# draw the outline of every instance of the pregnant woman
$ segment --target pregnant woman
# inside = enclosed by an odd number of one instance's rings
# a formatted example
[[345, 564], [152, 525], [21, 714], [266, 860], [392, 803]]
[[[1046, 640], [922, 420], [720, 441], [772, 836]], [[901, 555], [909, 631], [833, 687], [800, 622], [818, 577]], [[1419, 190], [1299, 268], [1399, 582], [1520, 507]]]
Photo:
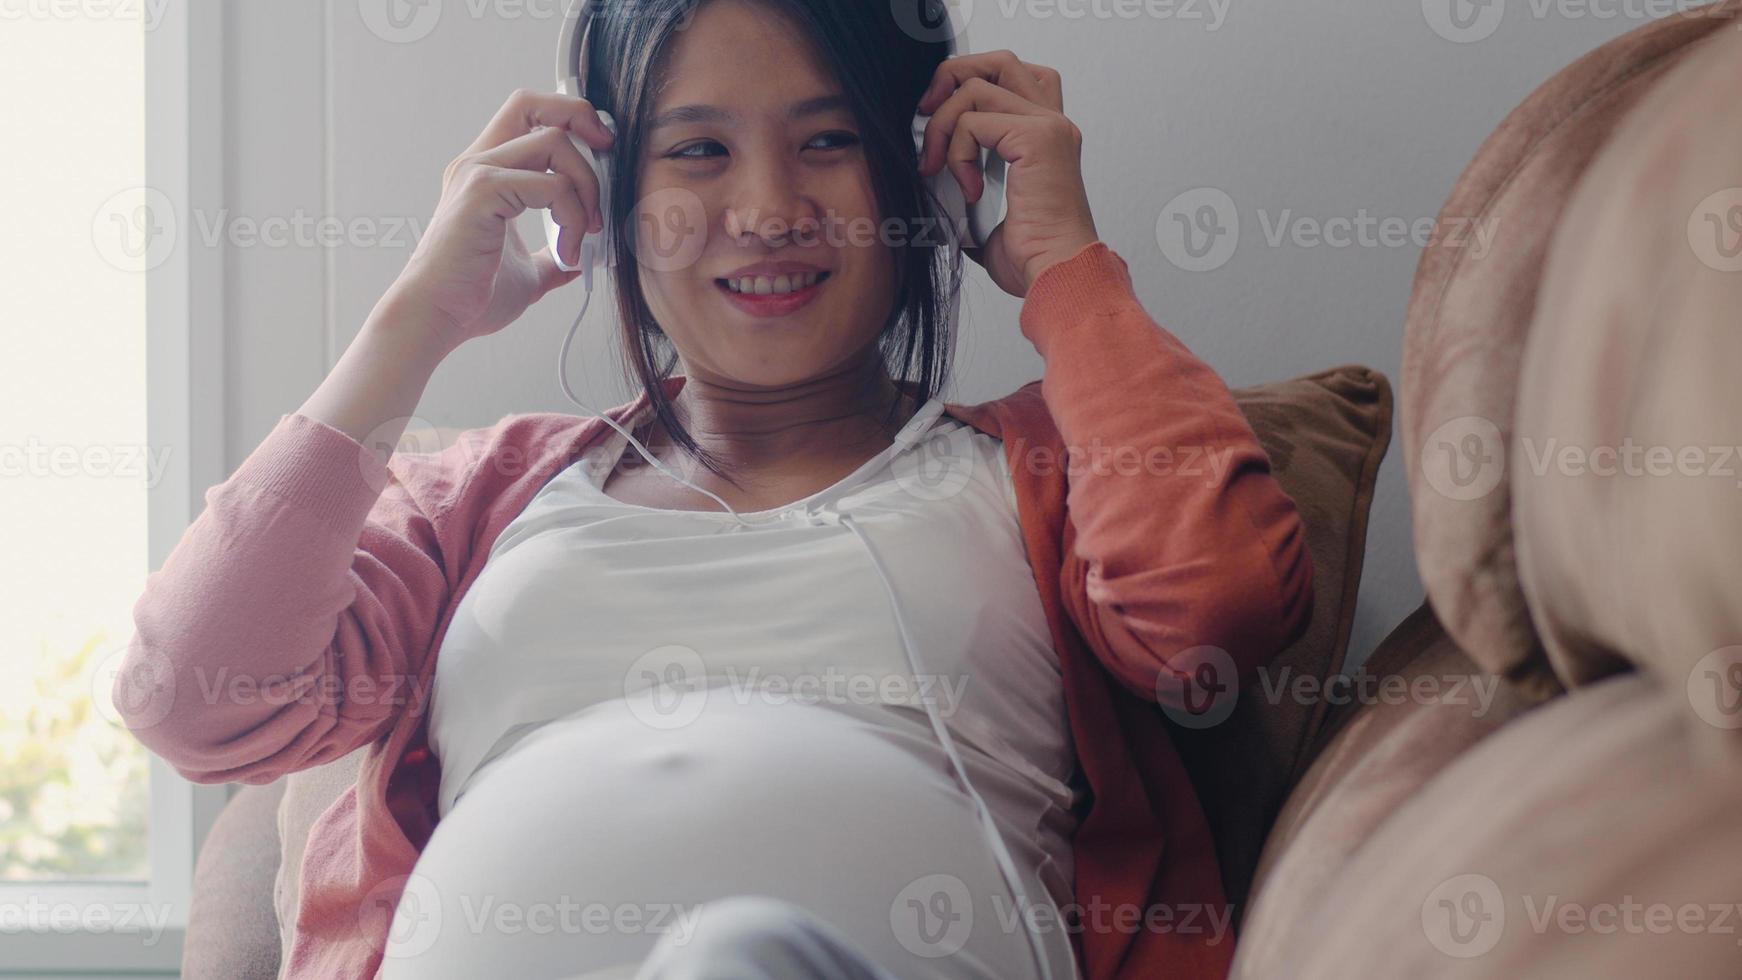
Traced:
[[[140, 739], [195, 781], [266, 783], [366, 747], [358, 780], [310, 831], [287, 978], [833, 977], [1022, 980], [1222, 976], [1233, 950], [1208, 829], [1156, 710], [1200, 711], [1230, 670], [1253, 669], [1297, 636], [1310, 616], [1310, 566], [1298, 517], [1223, 382], [1139, 306], [1125, 263], [1097, 238], [1058, 73], [1003, 52], [961, 55], [910, 34], [886, 0], [641, 0], [603, 7], [594, 28], [592, 99], [519, 91], [446, 171], [441, 204], [417, 251], [324, 383], [219, 487], [134, 609], [137, 631], [114, 698]], [[460, 345], [502, 331], [546, 293], [576, 297], [551, 251], [528, 252], [513, 219], [530, 208], [551, 208], [565, 265], [608, 220], [625, 234], [610, 280], [640, 396], [608, 417], [514, 414], [433, 454], [393, 453], [434, 370]], [[1019, 328], [1044, 361], [1043, 380], [983, 406], [944, 402], [959, 267], [919, 220], [936, 214], [925, 179], [950, 166], [976, 200], [981, 146], [1007, 159], [1008, 218], [971, 257], [1023, 304]], [[599, 179], [570, 137], [612, 154], [612, 214], [600, 214]], [[916, 109], [931, 117], [917, 161], [909, 127]]]

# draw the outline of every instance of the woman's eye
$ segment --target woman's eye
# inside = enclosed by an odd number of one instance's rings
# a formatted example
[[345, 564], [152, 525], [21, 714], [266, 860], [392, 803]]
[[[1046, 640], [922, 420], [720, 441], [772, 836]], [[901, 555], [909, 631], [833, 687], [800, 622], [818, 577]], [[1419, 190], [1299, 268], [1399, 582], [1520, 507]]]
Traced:
[[836, 145], [822, 148], [827, 149], [844, 148], [855, 144], [859, 141], [855, 134], [847, 132], [833, 132], [824, 134], [816, 138], [813, 143], [820, 141], [834, 141]]
[[[725, 153], [725, 148], [715, 140], [703, 140], [683, 147], [668, 154], [668, 158], [682, 160], [698, 160], [709, 159]], [[830, 150], [847, 148], [859, 142], [858, 137], [850, 132], [839, 131], [823, 134], [813, 139], [807, 148]]]
[[704, 150], [711, 148], [723, 150], [722, 146], [714, 141], [709, 140], [691, 144], [667, 155], [671, 158], [695, 160], [705, 159], [713, 155], [697, 153], [691, 151]]

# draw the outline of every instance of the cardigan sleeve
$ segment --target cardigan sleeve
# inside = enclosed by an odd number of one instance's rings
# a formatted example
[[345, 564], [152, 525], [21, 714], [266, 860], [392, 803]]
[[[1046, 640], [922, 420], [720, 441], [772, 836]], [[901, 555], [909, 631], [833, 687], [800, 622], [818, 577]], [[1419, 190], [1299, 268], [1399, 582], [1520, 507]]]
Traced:
[[1025, 300], [1019, 322], [1045, 361], [1041, 394], [1066, 446], [1066, 509], [1061, 586], [1067, 610], [1097, 656], [1124, 686], [1169, 708], [1201, 712], [1208, 663], [1211, 681], [1224, 685], [1223, 669], [1248, 675], [1300, 635], [1312, 615], [1312, 567], [1298, 510], [1270, 473], [1270, 463], [1228, 388], [1209, 366], [1153, 320], [1138, 303], [1125, 261], [1099, 240], [1040, 274]]
[[386, 466], [349, 435], [307, 416], [292, 414], [282, 419], [228, 480], [206, 492], [204, 508], [158, 571], [152, 573], [133, 609], [135, 630], [112, 690], [118, 714], [140, 741], [190, 781], [262, 783], [332, 760], [380, 737], [419, 696], [417, 672], [451, 588], [433, 520], [465, 480], [466, 439], [439, 454], [395, 454]]

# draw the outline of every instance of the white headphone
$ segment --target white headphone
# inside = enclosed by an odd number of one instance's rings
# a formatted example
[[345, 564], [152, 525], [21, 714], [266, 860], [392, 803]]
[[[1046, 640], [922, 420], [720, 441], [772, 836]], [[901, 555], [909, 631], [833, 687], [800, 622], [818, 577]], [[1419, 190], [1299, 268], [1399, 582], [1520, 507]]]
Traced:
[[[988, 149], [982, 148], [980, 164], [985, 186], [981, 198], [970, 205], [953, 172], [946, 166], [926, 182], [943, 207], [952, 248], [959, 248], [958, 231], [966, 231], [967, 244], [980, 248], [1005, 216], [1006, 161]], [[589, 293], [592, 269], [616, 264], [616, 232], [612, 227], [609, 195], [611, 152], [598, 152], [571, 131], [570, 139], [597, 175], [600, 184], [599, 209], [605, 220], [604, 232], [584, 237], [578, 263], [570, 265], [561, 258], [556, 247], [560, 228], [548, 209], [544, 213], [546, 236], [558, 266], [565, 271], [586, 271]], [[571, 0], [565, 16], [559, 47], [557, 65], [558, 92], [584, 98], [589, 71], [590, 40], [599, 0]], [[953, 3], [945, 6], [949, 17], [952, 55], [968, 53], [967, 24]], [[912, 129], [917, 154], [923, 142], [924, 128], [929, 117], [915, 114]], [[605, 127], [617, 136], [617, 124], [609, 112], [597, 111]]]

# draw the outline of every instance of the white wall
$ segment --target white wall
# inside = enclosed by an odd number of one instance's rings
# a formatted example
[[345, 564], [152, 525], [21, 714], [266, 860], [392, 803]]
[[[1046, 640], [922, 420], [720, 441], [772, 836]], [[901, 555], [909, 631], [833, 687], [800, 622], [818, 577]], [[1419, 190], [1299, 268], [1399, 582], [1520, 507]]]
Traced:
[[[977, 48], [1007, 48], [1065, 73], [1066, 110], [1086, 134], [1085, 173], [1101, 237], [1129, 262], [1147, 310], [1236, 386], [1302, 374], [1343, 363], [1365, 363], [1398, 380], [1402, 320], [1419, 252], [1416, 246], [1270, 246], [1265, 227], [1282, 217], [1432, 219], [1459, 172], [1492, 128], [1543, 79], [1584, 52], [1666, 10], [1663, 0], [1488, 0], [1475, 26], [1491, 36], [1459, 44], [1434, 32], [1428, 15], [1446, 0], [1038, 0], [1005, 17], [1010, 0], [976, 0], [971, 19]], [[228, 449], [231, 468], [311, 392], [407, 259], [413, 232], [398, 232], [399, 247], [368, 244], [400, 221], [425, 222], [437, 199], [442, 169], [474, 136], [513, 87], [551, 85], [557, 0], [328, 0], [296, 3], [236, 3], [229, 8], [228, 202]], [[552, 296], [505, 333], [462, 349], [440, 370], [419, 412], [435, 425], [477, 425], [518, 411], [569, 410], [553, 378], [556, 348], [580, 297], [572, 292]], [[1363, 657], [1419, 601], [1400, 448], [1394, 442], [1377, 494], [1352, 654]], [[1015, 326], [1020, 302], [1001, 293], [978, 272], [967, 296], [958, 400], [990, 399], [1039, 376], [1041, 363]], [[1214, 271], [1188, 272], [1172, 263], [1158, 241], [1157, 221], [1177, 194], [1201, 187], [1218, 187], [1234, 202], [1243, 229], [1237, 252]], [[342, 246], [249, 244], [246, 223], [300, 217], [376, 222]], [[600, 321], [592, 316], [573, 374], [600, 407], [627, 398]], [[391, 4], [412, 16], [402, 29], [384, 17]]]

